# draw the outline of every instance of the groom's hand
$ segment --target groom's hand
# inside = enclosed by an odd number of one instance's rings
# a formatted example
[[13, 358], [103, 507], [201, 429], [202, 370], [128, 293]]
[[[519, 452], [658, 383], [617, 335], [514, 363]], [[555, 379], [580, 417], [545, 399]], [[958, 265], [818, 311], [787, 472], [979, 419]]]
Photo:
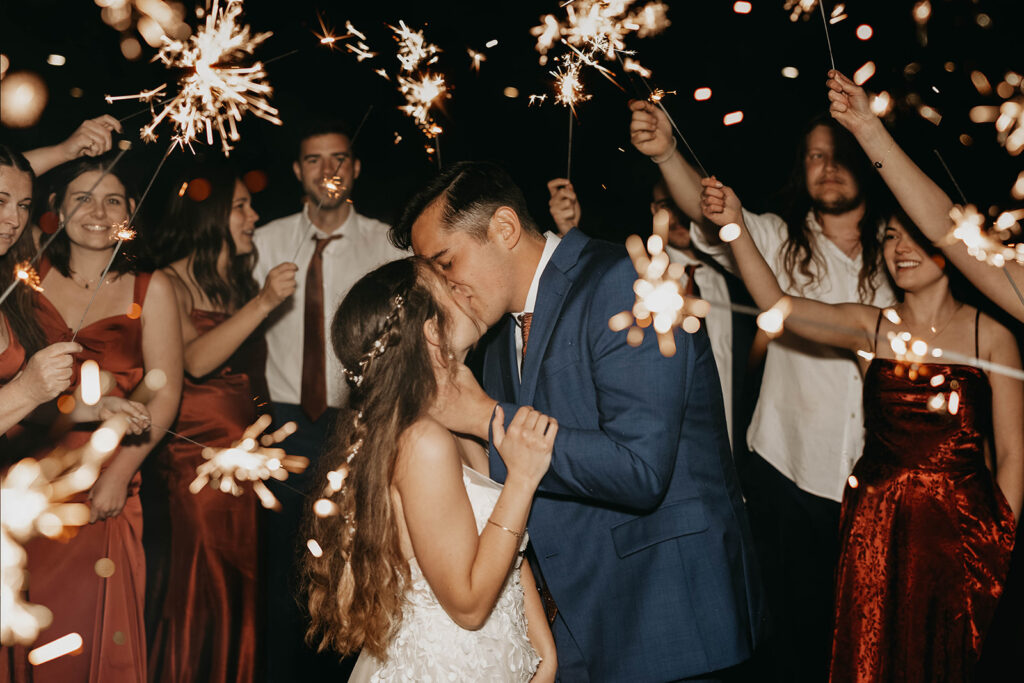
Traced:
[[453, 360], [450, 367], [436, 372], [438, 387], [438, 395], [431, 414], [448, 429], [454, 432], [474, 436], [485, 442], [488, 438], [488, 430], [490, 419], [497, 401], [489, 397], [479, 384], [467, 366], [463, 363]]

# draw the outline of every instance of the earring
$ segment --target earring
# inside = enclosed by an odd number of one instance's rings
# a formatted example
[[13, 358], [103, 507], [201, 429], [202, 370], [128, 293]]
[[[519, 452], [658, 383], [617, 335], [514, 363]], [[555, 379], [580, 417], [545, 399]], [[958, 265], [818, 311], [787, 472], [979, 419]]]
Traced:
[[454, 360], [455, 358], [455, 354], [452, 352], [448, 352], [447, 356], [448, 360]]

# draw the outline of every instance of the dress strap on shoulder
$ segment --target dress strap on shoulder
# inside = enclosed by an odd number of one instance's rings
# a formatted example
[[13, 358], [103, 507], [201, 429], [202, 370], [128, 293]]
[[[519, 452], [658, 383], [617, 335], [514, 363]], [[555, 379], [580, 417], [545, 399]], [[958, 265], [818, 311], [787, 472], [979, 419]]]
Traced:
[[151, 272], [140, 272], [135, 274], [135, 278], [133, 294], [133, 302], [143, 308], [146, 295], [153, 273]]

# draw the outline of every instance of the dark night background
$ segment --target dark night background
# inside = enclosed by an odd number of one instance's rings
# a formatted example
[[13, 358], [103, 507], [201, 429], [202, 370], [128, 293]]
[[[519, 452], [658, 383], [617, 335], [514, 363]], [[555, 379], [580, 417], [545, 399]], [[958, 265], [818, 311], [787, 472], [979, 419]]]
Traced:
[[[256, 52], [263, 61], [296, 50], [266, 66], [283, 128], [247, 115], [231, 159], [242, 171], [265, 170], [270, 183], [253, 200], [263, 222], [298, 210], [299, 188], [290, 171], [295, 123], [309, 113], [333, 113], [357, 125], [370, 105], [374, 106], [355, 146], [364, 166], [353, 197], [360, 212], [391, 222], [414, 189], [437, 168], [424, 151], [424, 138], [396, 107], [402, 102], [393, 84], [372, 73], [375, 67], [396, 65], [388, 24], [403, 19], [444, 50], [436, 67], [446, 75], [451, 95], [436, 118], [446, 131], [441, 140], [442, 160], [490, 159], [505, 163], [526, 191], [536, 218], [548, 225], [546, 180], [566, 173], [567, 110], [550, 102], [527, 108], [528, 94], [551, 92], [550, 66], [540, 67], [530, 30], [546, 12], [562, 16], [557, 0], [462, 3], [348, 3], [247, 0], [245, 17], [254, 30], [275, 33]], [[781, 0], [753, 0], [751, 14], [735, 14], [732, 0], [669, 1], [670, 27], [657, 37], [629, 41], [641, 62], [655, 72], [651, 84], [679, 92], [663, 101], [709, 170], [735, 186], [751, 209], [768, 210], [793, 161], [796, 136], [809, 117], [826, 109], [824, 81], [829, 59], [819, 14], [792, 24]], [[931, 150], [940, 149], [970, 200], [983, 207], [1017, 208], [1009, 193], [1022, 164], [997, 144], [994, 125], [970, 123], [967, 114], [972, 105], [999, 103], [997, 96], [981, 97], [971, 84], [970, 71], [981, 70], [995, 86], [1008, 70], [1024, 71], [1020, 38], [1024, 4], [1015, 0], [933, 0], [926, 45], [912, 18], [912, 1], [847, 2], [848, 19], [830, 27], [837, 66], [849, 75], [870, 58], [879, 69], [865, 87], [888, 91], [898, 100], [890, 125], [924, 169], [953, 192]], [[37, 127], [3, 131], [2, 138], [20, 150], [61, 141], [82, 119], [106, 113], [122, 118], [145, 106], [131, 100], [105, 104], [104, 94], [130, 94], [173, 79], [167, 69], [148, 61], [156, 51], [144, 44], [141, 59], [128, 62], [119, 51], [119, 33], [101, 21], [99, 7], [91, 0], [5, 0], [2, 11], [2, 51], [10, 60], [10, 72], [27, 69], [44, 77], [50, 100]], [[573, 144], [573, 179], [583, 206], [582, 228], [589, 233], [618, 240], [632, 232], [649, 231], [648, 192], [657, 168], [629, 145], [627, 99], [635, 95], [628, 79], [619, 77], [624, 93], [588, 68], [583, 79], [593, 99], [579, 106]], [[341, 35], [346, 19], [366, 34], [378, 57], [360, 64], [350, 53], [323, 48], [315, 36], [318, 12]], [[142, 221], [152, 224], [180, 164], [191, 163], [192, 152], [176, 150], [159, 179]], [[144, 185], [165, 149], [169, 127], [161, 125], [161, 142], [137, 145], [129, 162]], [[940, 126], [925, 121], [904, 99], [912, 92], [944, 115]], [[479, 73], [471, 71], [467, 46], [487, 54]], [[743, 123], [726, 128], [721, 117], [734, 110], [744, 111]], [[134, 139], [147, 114], [126, 121], [126, 135]], [[875, 30], [871, 40], [859, 41], [853, 32], [863, 22]], [[696, 102], [691, 93], [704, 85], [714, 91], [710, 101]], [[796, 66], [800, 77], [787, 80], [780, 73], [783, 66]], [[51, 52], [67, 57], [62, 67], [46, 64]], [[502, 95], [508, 85], [519, 89], [518, 99]], [[219, 142], [213, 150], [197, 144], [196, 152], [219, 154]], [[918, 62], [921, 69], [908, 77], [905, 66]], [[964, 133], [973, 139], [967, 146], [959, 138]]]

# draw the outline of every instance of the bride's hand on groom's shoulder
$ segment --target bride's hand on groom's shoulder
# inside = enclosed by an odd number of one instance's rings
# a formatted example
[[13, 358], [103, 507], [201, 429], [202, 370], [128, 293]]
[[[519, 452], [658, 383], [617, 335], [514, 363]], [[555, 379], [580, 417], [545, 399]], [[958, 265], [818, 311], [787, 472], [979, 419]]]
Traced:
[[558, 428], [556, 420], [528, 406], [520, 407], [506, 430], [504, 426], [504, 412], [500, 405], [495, 410], [492, 425], [492, 437], [494, 445], [505, 464], [508, 470], [507, 484], [517, 479], [533, 488], [537, 487], [550, 465], [554, 443]]

